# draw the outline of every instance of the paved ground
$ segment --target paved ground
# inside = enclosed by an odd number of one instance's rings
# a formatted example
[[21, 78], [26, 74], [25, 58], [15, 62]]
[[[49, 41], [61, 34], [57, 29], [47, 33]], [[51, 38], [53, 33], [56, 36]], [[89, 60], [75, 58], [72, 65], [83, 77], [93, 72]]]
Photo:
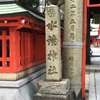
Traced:
[[89, 100], [89, 74], [90, 73], [86, 72], [86, 79], [85, 83], [86, 81], [85, 88], [85, 100]]
[[100, 47], [91, 47], [91, 49], [93, 52], [92, 56], [93, 55], [100, 55]]
[[86, 92], [86, 96], [85, 100], [100, 100], [100, 47], [97, 48], [96, 46], [96, 48], [94, 47], [91, 48], [93, 52], [91, 59], [91, 63], [93, 63], [91, 65], [87, 65], [86, 68], [86, 88], [85, 86]]

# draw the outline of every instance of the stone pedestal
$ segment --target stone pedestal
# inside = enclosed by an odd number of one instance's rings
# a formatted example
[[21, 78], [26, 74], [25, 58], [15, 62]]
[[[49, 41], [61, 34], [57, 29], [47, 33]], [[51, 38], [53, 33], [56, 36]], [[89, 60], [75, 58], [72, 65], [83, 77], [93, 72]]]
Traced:
[[58, 82], [53, 82], [42, 80], [38, 82], [39, 87], [38, 92], [34, 97], [34, 100], [71, 100], [69, 99], [70, 97], [69, 93], [70, 94], [69, 92], [70, 86], [70, 81], [67, 79], [63, 79], [62, 81]]
[[63, 79], [63, 80], [59, 82], [55, 82], [51, 81], [53, 82], [42, 80], [38, 82], [39, 86], [39, 88], [38, 92], [42, 94], [53, 94], [58, 95], [62, 94], [60, 95], [65, 95], [69, 92], [70, 86], [70, 81], [67, 79]]
[[[66, 95], [58, 95], [46, 94], [41, 94], [37, 93], [34, 97], [34, 100], [71, 100], [70, 97], [70, 93], [69, 93]], [[74, 100], [74, 99], [73, 98], [73, 100]]]
[[70, 81], [67, 79], [63, 79], [62, 81], [58, 82], [50, 82], [43, 80], [39, 81], [38, 83], [39, 87], [38, 92], [34, 97], [34, 100], [76, 100], [76, 97], [75, 92], [71, 91], [70, 90]]
[[34, 96], [33, 100], [76, 100], [76, 96], [74, 91], [69, 91], [68, 94], [64, 95], [60, 95], [46, 94], [42, 94], [38, 93], [35, 95]]

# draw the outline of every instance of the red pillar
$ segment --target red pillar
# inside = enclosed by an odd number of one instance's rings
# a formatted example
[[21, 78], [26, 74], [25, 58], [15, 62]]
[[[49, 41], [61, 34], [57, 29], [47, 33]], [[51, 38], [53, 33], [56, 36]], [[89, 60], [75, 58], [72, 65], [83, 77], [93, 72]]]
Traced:
[[82, 57], [82, 99], [86, 98], [85, 97], [85, 76], [86, 62], [86, 41], [87, 27], [87, 0], [84, 0], [84, 17], [83, 30], [83, 44]]
[[15, 35], [17, 40], [15, 41], [16, 45], [16, 49], [15, 47], [16, 51], [16, 57], [17, 67], [20, 67], [20, 62], [21, 58], [20, 57], [20, 46], [21, 48], [20, 44], [21, 46], [20, 41], [21, 38], [20, 37], [20, 32], [18, 31], [17, 30]]
[[16, 29], [14, 27], [10, 27], [10, 52], [11, 50], [10, 54], [11, 58], [10, 57], [11, 66], [11, 70], [13, 70], [13, 72], [16, 72], [17, 68], [15, 67], [17, 67], [16, 58], [16, 48], [15, 50], [16, 46], [15, 42], [16, 40], [15, 36], [16, 32]]
[[6, 54], [7, 54], [6, 49], [6, 30], [3, 30], [2, 33], [2, 65], [4, 69], [6, 66], [6, 57], [7, 59]]

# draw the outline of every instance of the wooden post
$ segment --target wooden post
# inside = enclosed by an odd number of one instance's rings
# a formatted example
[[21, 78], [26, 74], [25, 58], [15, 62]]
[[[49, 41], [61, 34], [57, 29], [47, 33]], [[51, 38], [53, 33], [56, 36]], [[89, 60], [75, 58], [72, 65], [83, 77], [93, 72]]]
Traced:
[[10, 46], [11, 44], [10, 49], [11, 53], [10, 51], [11, 55], [10, 53], [11, 57], [10, 59], [11, 63], [11, 71], [12, 69], [15, 73], [16, 71], [17, 64], [16, 61], [16, 55], [15, 46], [16, 48], [15, 41], [15, 33], [16, 35], [15, 31], [16, 33], [16, 28], [12, 27], [10, 27]]
[[82, 99], [86, 98], [85, 97], [85, 76], [86, 62], [86, 41], [87, 27], [87, 0], [84, 0], [84, 22], [83, 26], [84, 24], [83, 29], [84, 27], [83, 31], [84, 29], [83, 33], [84, 31], [83, 36], [83, 43], [82, 56]]

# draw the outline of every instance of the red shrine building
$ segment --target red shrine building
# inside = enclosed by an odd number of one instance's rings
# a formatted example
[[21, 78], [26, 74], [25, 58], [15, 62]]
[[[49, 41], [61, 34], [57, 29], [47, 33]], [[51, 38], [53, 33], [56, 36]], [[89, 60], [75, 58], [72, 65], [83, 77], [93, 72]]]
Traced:
[[[10, 2], [4, 2], [8, 0], [4, 0], [0, 5], [0, 80], [16, 80], [26, 76], [27, 69], [31, 68], [36, 65], [41, 63], [45, 62], [45, 37], [44, 16], [38, 12], [37, 13], [34, 9], [27, 7], [23, 8], [17, 3], [13, 0], [8, 1]], [[23, 70], [23, 75], [20, 75], [20, 71], [21, 73]], [[27, 73], [29, 74], [33, 73], [31, 72]], [[34, 12], [36, 13], [33, 13]], [[7, 76], [9, 77], [6, 77]]]

